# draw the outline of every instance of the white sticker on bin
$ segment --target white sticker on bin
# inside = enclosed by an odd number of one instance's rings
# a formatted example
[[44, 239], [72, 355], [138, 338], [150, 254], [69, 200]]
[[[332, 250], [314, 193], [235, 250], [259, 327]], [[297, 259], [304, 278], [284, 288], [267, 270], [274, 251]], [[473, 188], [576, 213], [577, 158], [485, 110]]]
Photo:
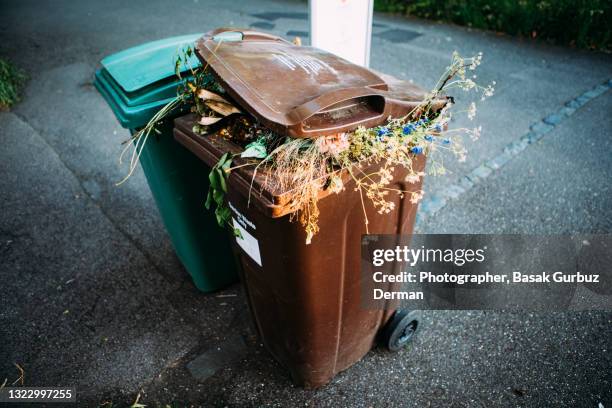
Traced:
[[234, 228], [236, 228], [240, 233], [242, 237], [236, 237], [236, 240], [239, 246], [260, 266], [262, 266], [261, 257], [258, 243], [257, 239], [250, 234], [235, 218], [232, 218]]

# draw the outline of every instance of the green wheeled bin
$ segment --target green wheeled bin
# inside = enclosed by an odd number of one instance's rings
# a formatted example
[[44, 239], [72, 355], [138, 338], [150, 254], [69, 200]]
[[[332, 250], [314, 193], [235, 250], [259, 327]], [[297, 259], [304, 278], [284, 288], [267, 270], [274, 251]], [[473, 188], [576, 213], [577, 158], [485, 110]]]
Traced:
[[[215, 291], [237, 281], [236, 263], [231, 248], [228, 233], [218, 226], [214, 213], [205, 209], [204, 204], [208, 187], [208, 174], [211, 170], [172, 137], [172, 114], [158, 127], [159, 133], [152, 133], [143, 148], [140, 158], [140, 162], [163, 221], [179, 259], [192, 277], [197, 289], [206, 292]], [[101, 68], [95, 72], [94, 84], [110, 106], [122, 126], [133, 133], [145, 126], [156, 113], [176, 96], [176, 90], [180, 80], [175, 76], [174, 61], [179, 52], [186, 46], [193, 44], [202, 34], [192, 34], [146, 43], [106, 57], [101, 62]], [[199, 66], [199, 61], [194, 57], [190, 62], [194, 68]], [[174, 116], [180, 113], [180, 108]]]

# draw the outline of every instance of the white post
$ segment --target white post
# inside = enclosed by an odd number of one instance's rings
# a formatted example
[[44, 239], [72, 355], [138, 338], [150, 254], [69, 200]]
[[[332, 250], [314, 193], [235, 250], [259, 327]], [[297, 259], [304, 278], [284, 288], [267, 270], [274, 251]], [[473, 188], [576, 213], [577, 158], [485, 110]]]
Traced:
[[354, 63], [365, 67], [369, 66], [371, 33], [372, 27], [373, 0], [309, 0], [310, 32], [311, 45], [333, 53]]

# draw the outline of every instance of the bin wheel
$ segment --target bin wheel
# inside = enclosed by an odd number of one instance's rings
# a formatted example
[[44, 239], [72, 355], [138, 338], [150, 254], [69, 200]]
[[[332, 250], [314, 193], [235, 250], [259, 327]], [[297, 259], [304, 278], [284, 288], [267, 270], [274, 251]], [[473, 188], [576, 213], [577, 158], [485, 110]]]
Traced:
[[409, 343], [413, 338], [420, 326], [421, 315], [420, 311], [397, 310], [392, 317], [391, 317], [381, 333], [381, 343], [389, 350], [393, 352], [398, 351]]

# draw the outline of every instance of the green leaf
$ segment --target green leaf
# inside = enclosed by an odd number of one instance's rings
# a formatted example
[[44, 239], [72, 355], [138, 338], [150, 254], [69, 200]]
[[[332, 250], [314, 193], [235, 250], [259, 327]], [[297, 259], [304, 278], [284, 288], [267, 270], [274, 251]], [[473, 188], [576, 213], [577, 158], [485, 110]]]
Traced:
[[221, 190], [225, 193], [227, 193], [227, 186], [226, 179], [226, 175], [223, 170], [217, 170], [218, 173], [219, 183]]
[[219, 189], [220, 187], [219, 174], [216, 169], [213, 168], [209, 174], [209, 178], [210, 186], [213, 189]]
[[205, 205], [208, 210], [212, 206], [213, 202], [216, 203], [215, 214], [218, 224], [223, 227], [228, 226], [233, 229], [230, 222], [231, 218], [231, 209], [227, 206], [225, 196], [227, 192], [227, 175], [226, 170], [230, 168], [233, 157], [230, 153], [225, 153], [220, 158], [216, 165], [211, 170], [208, 177], [209, 177], [210, 185]]
[[216, 214], [217, 221], [220, 226], [224, 226], [228, 224], [230, 219], [231, 219], [231, 210], [226, 206], [219, 206], [215, 211], [215, 216]]
[[217, 222], [219, 226], [224, 227], [225, 223], [220, 211], [219, 212], [220, 208], [219, 207], [215, 210], [215, 214]]
[[224, 196], [225, 196], [223, 192], [219, 190], [213, 190], [213, 198], [215, 202], [218, 206], [222, 206], [224, 203]]
[[211, 207], [213, 202], [213, 191], [209, 186], [209, 189], [206, 200], [204, 205], [207, 210], [210, 210]]
[[219, 161], [215, 167], [219, 168], [220, 167], [227, 161], [229, 156], [229, 152], [225, 152], [227, 153], [223, 154], [219, 160]]
[[245, 150], [242, 153], [240, 157], [243, 158], [251, 158], [264, 159], [267, 155], [266, 147], [262, 142], [256, 141], [247, 145]]
[[233, 228], [233, 232], [234, 236], [238, 238], [243, 239], [243, 237], [240, 230], [237, 228]]
[[227, 173], [226, 171], [230, 168], [233, 158], [232, 157], [228, 157], [226, 161], [219, 167], [223, 170], [224, 170], [224, 174], [228, 174]]

